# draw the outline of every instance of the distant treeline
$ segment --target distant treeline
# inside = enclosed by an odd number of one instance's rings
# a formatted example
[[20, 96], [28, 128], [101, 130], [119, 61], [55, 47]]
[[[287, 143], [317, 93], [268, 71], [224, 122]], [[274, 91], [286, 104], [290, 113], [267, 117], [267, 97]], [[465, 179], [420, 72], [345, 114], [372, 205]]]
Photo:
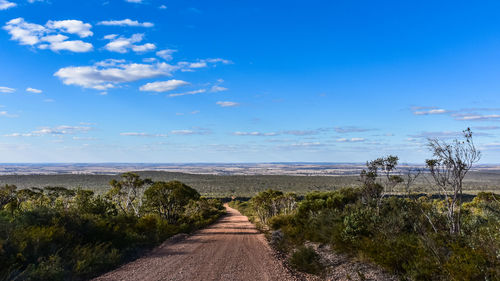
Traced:
[[[155, 181], [180, 181], [192, 187], [204, 196], [217, 197], [245, 196], [251, 197], [270, 188], [296, 193], [302, 195], [312, 191], [330, 191], [345, 187], [361, 187], [359, 176], [297, 176], [255, 175], [246, 176], [236, 175], [227, 176], [190, 174], [152, 171], [153, 172], [137, 172], [142, 178], [149, 178]], [[108, 188], [109, 180], [119, 179], [120, 175], [113, 176], [109, 175], [78, 175], [68, 174], [66, 175], [18, 175], [0, 176], [0, 185], [9, 184], [15, 184], [19, 189], [34, 187], [42, 188], [48, 186], [61, 186], [72, 189], [83, 188], [91, 190], [102, 195]], [[470, 172], [464, 180], [464, 190], [473, 193], [481, 191], [500, 191], [500, 172]], [[414, 185], [419, 187], [422, 192], [435, 192], [428, 180], [422, 176], [417, 179]], [[395, 191], [403, 192], [402, 186], [398, 186]]]

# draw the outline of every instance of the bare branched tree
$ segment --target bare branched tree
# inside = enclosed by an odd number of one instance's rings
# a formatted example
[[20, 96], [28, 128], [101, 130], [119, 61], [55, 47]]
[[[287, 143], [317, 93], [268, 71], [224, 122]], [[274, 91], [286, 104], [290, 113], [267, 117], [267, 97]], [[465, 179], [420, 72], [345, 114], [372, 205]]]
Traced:
[[447, 143], [436, 138], [428, 139], [428, 146], [434, 158], [426, 160], [427, 167], [428, 167], [436, 185], [440, 192], [445, 197], [445, 205], [450, 234], [456, 234], [460, 233], [461, 225], [461, 211], [463, 191], [462, 189], [465, 176], [472, 167], [474, 163], [478, 162], [481, 156], [480, 152], [475, 146], [470, 128], [463, 131], [463, 139], [460, 140], [456, 139], [451, 143]]
[[403, 182], [403, 178], [399, 174], [396, 168], [398, 164], [399, 159], [397, 156], [389, 155], [389, 156], [376, 159], [366, 163], [367, 169], [363, 169], [360, 174], [361, 181], [363, 182], [363, 194], [365, 201], [371, 200], [375, 200], [377, 208], [377, 212], [379, 211], [379, 207], [383, 199], [388, 193], [393, 192], [397, 185]]

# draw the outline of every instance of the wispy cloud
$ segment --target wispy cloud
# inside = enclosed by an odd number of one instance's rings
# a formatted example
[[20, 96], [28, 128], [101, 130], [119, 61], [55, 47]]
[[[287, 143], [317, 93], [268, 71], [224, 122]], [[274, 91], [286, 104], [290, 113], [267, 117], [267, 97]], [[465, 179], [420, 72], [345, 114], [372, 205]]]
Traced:
[[337, 141], [335, 142], [364, 142], [365, 140], [365, 138], [340, 138], [335, 140]]
[[1, 86], [0, 89], [0, 93], [14, 93], [15, 91], [15, 89], [7, 87], [5, 87]]
[[42, 90], [29, 87], [25, 90], [28, 92], [35, 93], [35, 94], [39, 94], [43, 92]]
[[288, 131], [284, 131], [283, 134], [293, 135], [298, 136], [302, 136], [315, 135], [319, 133], [319, 130], [290, 130]]
[[15, 7], [16, 5], [17, 7], [17, 4], [12, 2], [10, 2], [6, 0], [0, 0], [0, 10], [4, 10]]
[[18, 115], [12, 114], [8, 113], [10, 112], [4, 111], [0, 111], [0, 117], [14, 118], [18, 117]]
[[192, 71], [196, 69], [206, 68], [207, 67], [211, 66], [215, 66], [218, 64], [223, 64], [227, 65], [229, 64], [233, 64], [233, 62], [229, 60], [220, 58], [210, 58], [208, 59], [202, 59], [195, 62], [190, 62], [182, 61], [178, 63], [178, 65], [181, 69], [181, 70], [185, 72], [188, 71]]
[[202, 93], [204, 93], [207, 91], [204, 89], [198, 89], [200, 90], [196, 90], [180, 93], [169, 94], [169, 97], [174, 97], [188, 95], [194, 95]]
[[233, 133], [233, 135], [238, 136], [272, 136], [283, 135], [304, 136], [309, 136], [318, 134], [321, 130], [322, 129], [318, 129], [316, 130], [290, 130], [275, 132], [262, 132], [256, 131], [246, 132], [238, 131]]
[[334, 130], [335, 132], [340, 133], [351, 133], [362, 132], [366, 132], [372, 130], [372, 129], [356, 127], [354, 126], [348, 126], [344, 127], [335, 127]]
[[446, 111], [448, 110], [437, 108], [433, 108], [435, 109], [421, 110], [413, 111], [413, 114], [416, 115], [434, 115], [445, 114], [449, 112], [450, 111]]
[[60, 125], [62, 126], [50, 127], [41, 127], [36, 130], [30, 132], [24, 133], [12, 133], [3, 136], [14, 137], [29, 137], [49, 135], [71, 135], [79, 133], [84, 133], [93, 129], [89, 126], [76, 126]]
[[216, 102], [216, 104], [222, 107], [236, 107], [240, 105], [239, 103], [230, 101], [220, 101]]
[[456, 119], [454, 120], [469, 121], [496, 121], [500, 120], [500, 114], [486, 114], [488, 115], [480, 114], [468, 113], [464, 113], [462, 114], [455, 114], [452, 116]]
[[122, 19], [124, 20], [114, 20], [102, 21], [98, 23], [98, 25], [111, 26], [121, 26], [140, 27], [145, 27], [147, 28], [154, 27], [154, 24], [150, 22], [144, 22], [142, 23], [136, 20], [126, 19]]
[[233, 135], [240, 136], [275, 136], [280, 134], [276, 132], [260, 132], [256, 131], [250, 132], [244, 132], [236, 131], [238, 132], [234, 132]]
[[189, 83], [185, 81], [172, 79], [172, 80], [148, 83], [140, 87], [140, 91], [159, 92], [164, 92], [174, 90], [182, 86], [188, 85]]
[[157, 50], [156, 55], [161, 58], [162, 58], [167, 61], [169, 61], [173, 59], [173, 53], [177, 52], [177, 50], [171, 49], [166, 49], [158, 51]]
[[211, 134], [211, 131], [209, 129], [197, 127], [194, 127], [190, 129], [176, 130], [172, 130], [170, 133], [174, 135], [182, 135], [186, 136], [191, 135], [206, 135]]
[[166, 134], [153, 134], [141, 132], [123, 132], [125, 133], [120, 133], [121, 136], [125, 136], [140, 137], [168, 137], [168, 135]]
[[210, 88], [210, 92], [214, 93], [219, 92], [226, 91], [229, 89], [218, 85], [215, 85]]

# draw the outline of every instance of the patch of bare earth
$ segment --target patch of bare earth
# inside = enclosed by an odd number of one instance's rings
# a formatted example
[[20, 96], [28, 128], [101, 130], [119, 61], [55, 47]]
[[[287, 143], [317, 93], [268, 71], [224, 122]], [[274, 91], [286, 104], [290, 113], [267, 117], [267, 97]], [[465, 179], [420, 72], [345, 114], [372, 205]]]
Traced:
[[170, 280], [174, 281], [187, 280], [191, 281], [202, 280], [250, 280], [254, 281], [265, 280], [300, 280], [291, 273], [275, 255], [262, 234], [242, 215], [236, 210], [226, 206], [227, 214], [216, 223], [189, 236], [168, 240], [145, 256], [114, 270], [95, 279], [104, 281], [111, 280]]

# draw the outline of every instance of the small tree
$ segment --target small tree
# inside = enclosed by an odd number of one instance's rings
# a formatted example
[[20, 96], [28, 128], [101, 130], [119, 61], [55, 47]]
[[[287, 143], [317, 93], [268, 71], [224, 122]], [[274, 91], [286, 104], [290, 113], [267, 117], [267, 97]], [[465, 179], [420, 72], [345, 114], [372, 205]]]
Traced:
[[[390, 192], [393, 192], [395, 187], [403, 181], [403, 178], [397, 173], [396, 169], [399, 159], [397, 156], [389, 155], [389, 156], [376, 159], [366, 163], [367, 169], [363, 169], [360, 174], [361, 179], [363, 183], [363, 195], [365, 202], [375, 200], [378, 212], [378, 210], [383, 198]], [[382, 175], [379, 174], [379, 170], [380, 172]]]
[[141, 179], [139, 175], [131, 172], [128, 172], [121, 175], [121, 179], [122, 180], [118, 181], [114, 179], [110, 181], [111, 188], [106, 195], [109, 199], [113, 200], [116, 205], [120, 208], [120, 210], [126, 213], [133, 212], [138, 217], [142, 203], [143, 190], [146, 185], [152, 184], [152, 181], [149, 179]]
[[463, 181], [468, 171], [472, 168], [473, 164], [479, 161], [481, 154], [476, 148], [474, 144], [470, 128], [463, 131], [463, 140], [456, 139], [451, 143], [447, 143], [436, 138], [428, 139], [428, 145], [429, 149], [433, 154], [433, 159], [426, 160], [427, 165], [438, 189], [445, 199], [445, 203], [446, 213], [449, 225], [450, 234], [456, 234], [460, 233], [461, 225], [462, 189], [463, 185]]
[[268, 219], [274, 216], [281, 214], [289, 214], [296, 208], [297, 204], [297, 196], [293, 193], [288, 193], [284, 194], [283, 192], [270, 189], [269, 190], [260, 192], [254, 197], [251, 200], [253, 208], [259, 219], [263, 223], [267, 223]]
[[186, 205], [192, 200], [197, 200], [200, 198], [200, 194], [194, 189], [178, 181], [172, 181], [168, 182], [156, 182], [144, 192], [144, 206], [151, 211], [158, 214], [170, 223], [176, 223], [183, 212]]

